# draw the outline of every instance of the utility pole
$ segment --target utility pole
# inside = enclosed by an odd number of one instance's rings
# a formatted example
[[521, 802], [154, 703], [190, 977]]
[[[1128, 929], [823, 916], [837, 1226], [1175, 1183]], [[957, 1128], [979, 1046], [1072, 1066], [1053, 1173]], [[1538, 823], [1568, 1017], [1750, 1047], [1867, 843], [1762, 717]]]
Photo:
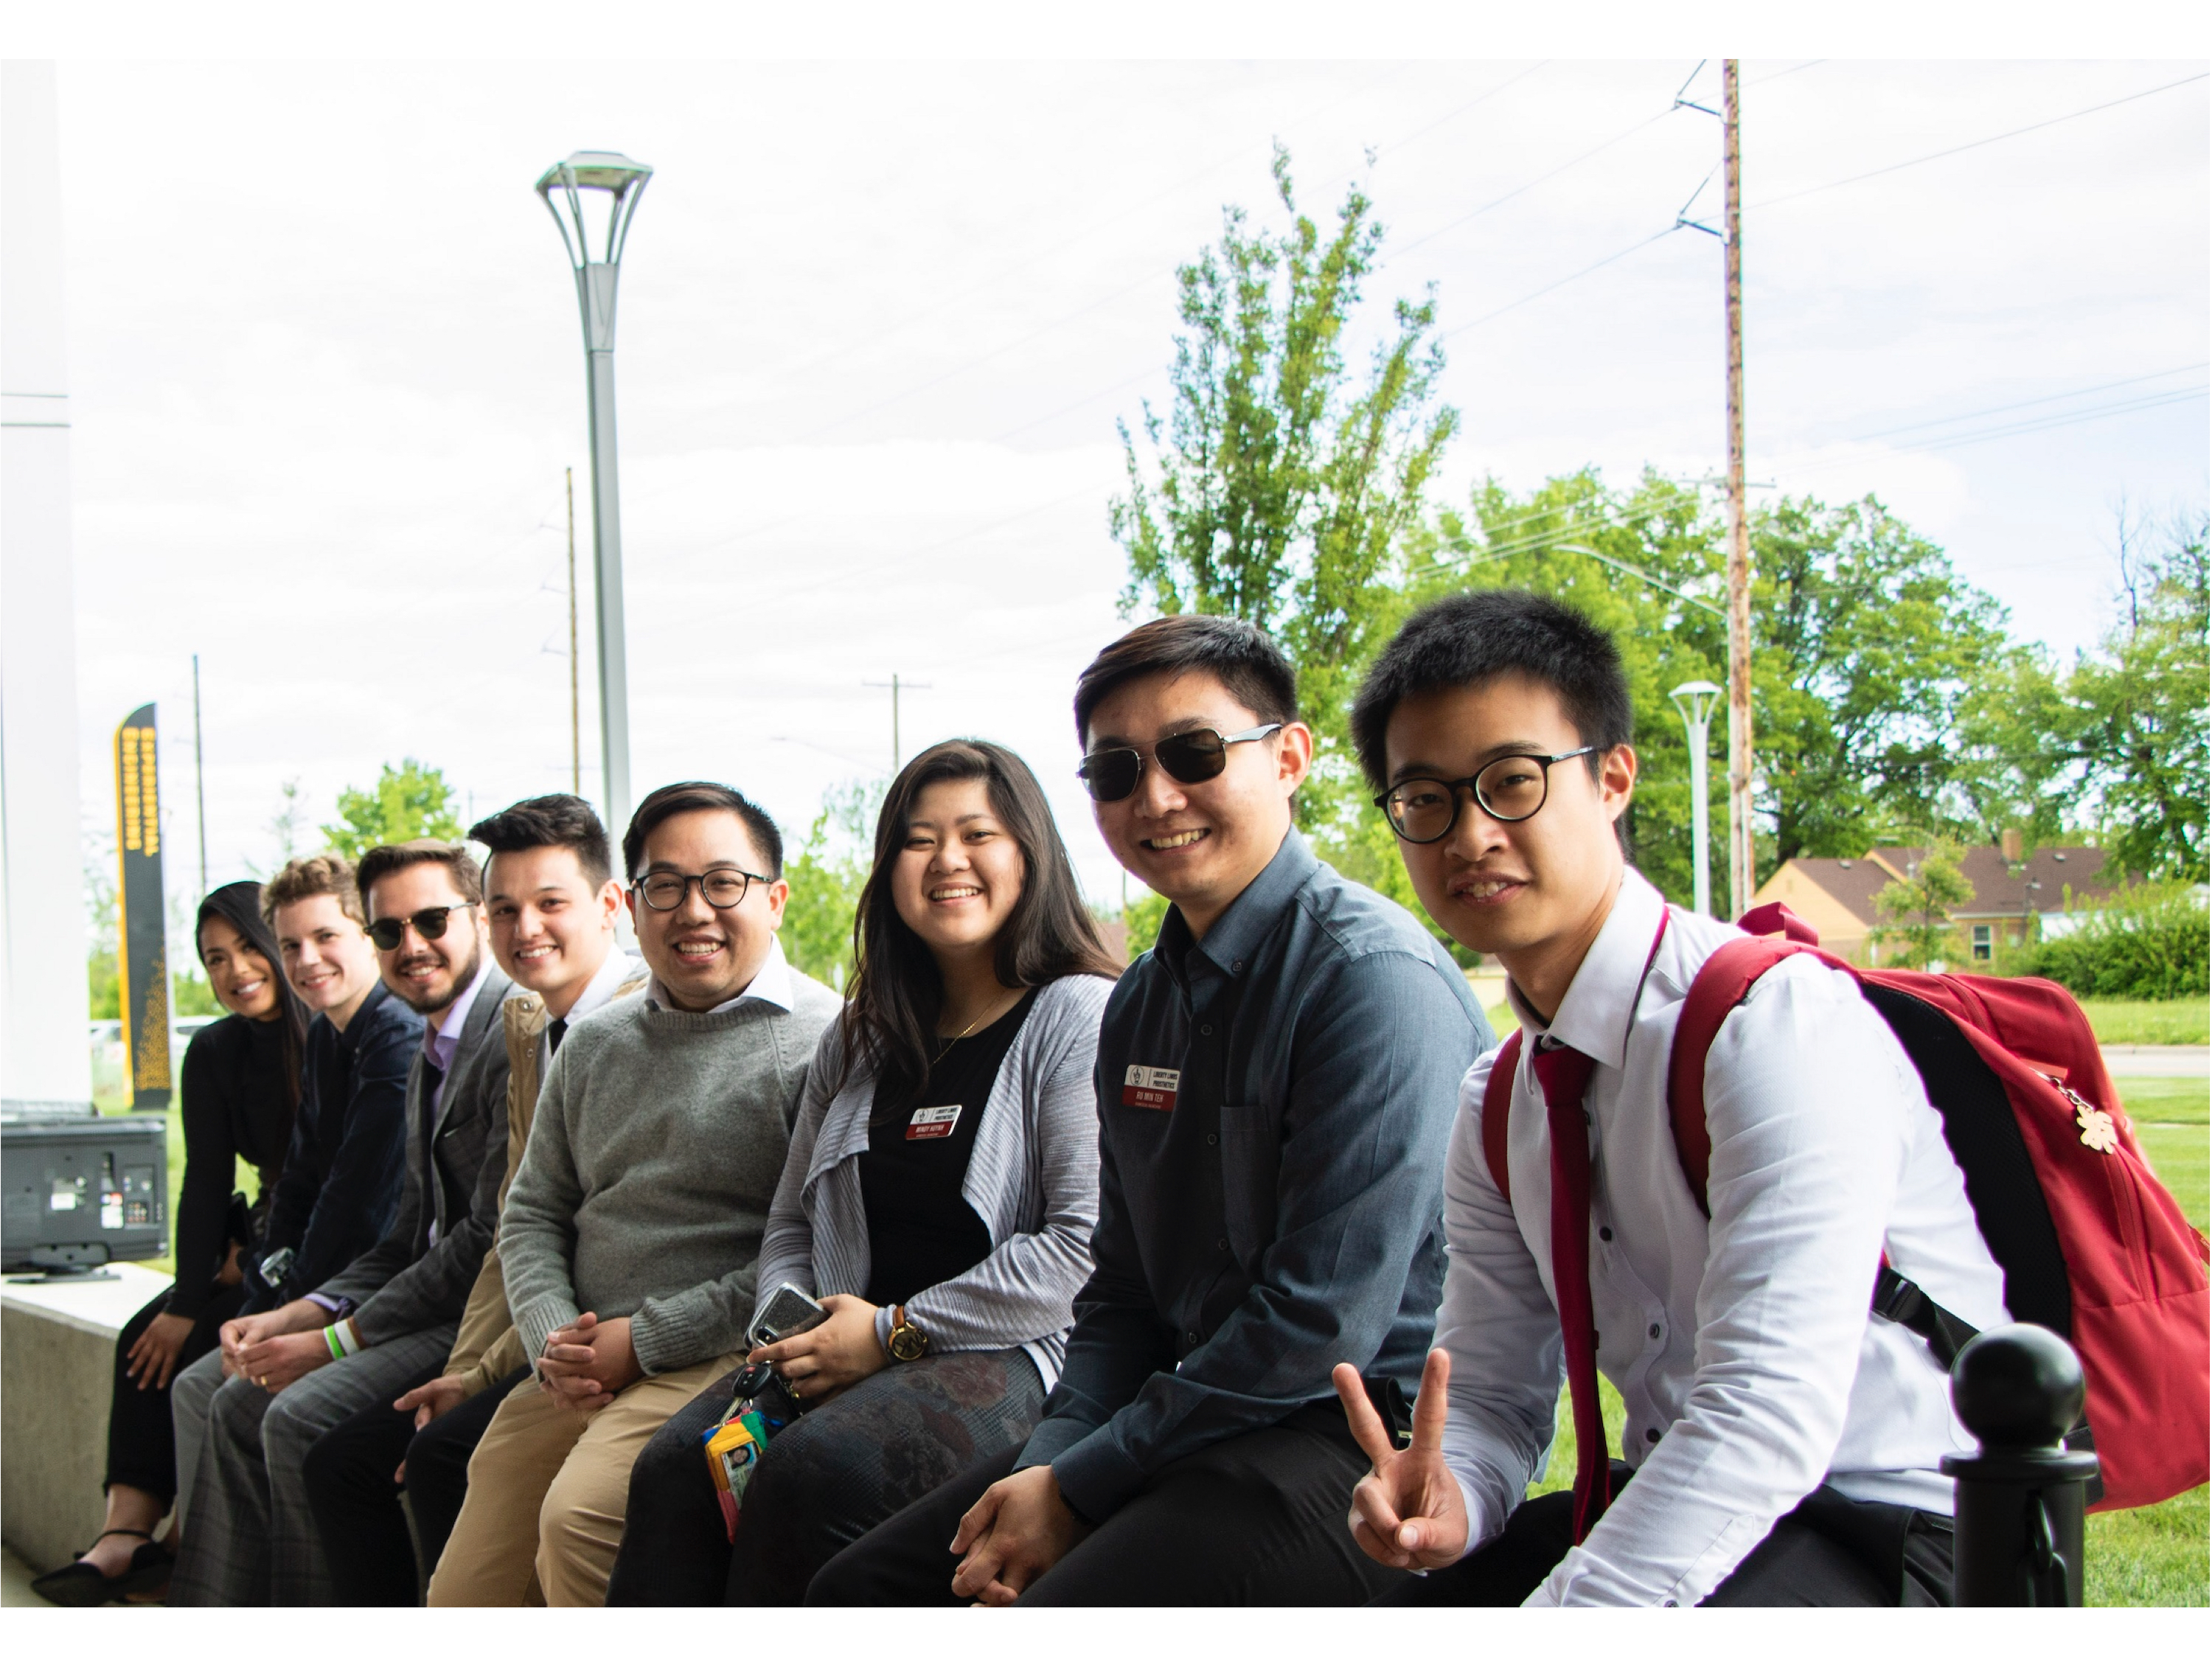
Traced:
[[200, 869], [200, 899], [204, 903], [209, 891], [204, 800], [204, 762], [199, 666], [199, 656], [195, 653], [191, 657], [192, 667], [196, 789], [198, 813], [198, 839]]
[[1750, 545], [1746, 507], [1739, 96], [1739, 61], [1724, 58], [1722, 67], [1725, 214], [1724, 268], [1727, 355], [1728, 501], [1730, 541], [1727, 568], [1729, 653], [1729, 917], [1739, 916], [1750, 908], [1755, 880], [1752, 807], [1753, 752], [1751, 700]]
[[895, 777], [903, 763], [900, 732], [900, 697], [902, 690], [932, 690], [931, 682], [902, 682], [900, 676], [895, 672], [888, 682], [862, 682], [865, 687], [874, 689], [888, 689], [891, 693], [891, 717], [893, 763], [892, 772]]
[[572, 793], [580, 796], [580, 720], [578, 606], [575, 561], [574, 510], [572, 467], [564, 469], [568, 530], [568, 563], [572, 728]]

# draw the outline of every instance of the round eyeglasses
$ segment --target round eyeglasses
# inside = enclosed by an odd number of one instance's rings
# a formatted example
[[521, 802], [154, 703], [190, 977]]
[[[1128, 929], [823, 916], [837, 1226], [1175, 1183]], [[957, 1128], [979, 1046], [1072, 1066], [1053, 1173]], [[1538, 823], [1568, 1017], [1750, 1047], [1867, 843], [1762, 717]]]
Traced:
[[633, 889], [642, 899], [647, 907], [657, 912], [672, 911], [683, 904], [691, 885], [696, 884], [709, 907], [726, 910], [742, 903], [752, 883], [769, 883], [771, 878], [733, 869], [717, 869], [701, 875], [685, 875], [672, 872], [654, 872], [634, 882]]
[[1492, 761], [1473, 775], [1455, 780], [1415, 777], [1402, 780], [1375, 799], [1400, 839], [1419, 845], [1441, 841], [1453, 830], [1460, 813], [1462, 793], [1470, 790], [1484, 811], [1498, 823], [1519, 823], [1534, 816], [1548, 797], [1548, 770], [1553, 764], [1596, 753], [1595, 744], [1555, 755], [1508, 755]]

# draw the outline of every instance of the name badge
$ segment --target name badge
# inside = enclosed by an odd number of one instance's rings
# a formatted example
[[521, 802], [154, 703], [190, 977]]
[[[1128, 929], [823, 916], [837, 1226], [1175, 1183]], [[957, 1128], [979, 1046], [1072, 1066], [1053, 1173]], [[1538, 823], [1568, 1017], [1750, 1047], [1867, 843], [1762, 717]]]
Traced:
[[1171, 1112], [1174, 1109], [1179, 1086], [1180, 1071], [1172, 1068], [1133, 1065], [1127, 1067], [1121, 1100], [1125, 1106]]
[[912, 1115], [904, 1138], [908, 1141], [951, 1137], [963, 1109], [959, 1104], [948, 1106], [919, 1109]]

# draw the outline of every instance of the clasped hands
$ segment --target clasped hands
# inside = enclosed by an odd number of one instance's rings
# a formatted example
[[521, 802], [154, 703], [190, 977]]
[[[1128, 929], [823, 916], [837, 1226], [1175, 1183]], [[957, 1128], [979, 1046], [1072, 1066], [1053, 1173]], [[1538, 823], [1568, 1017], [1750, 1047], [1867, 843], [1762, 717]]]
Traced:
[[324, 1330], [331, 1316], [320, 1304], [302, 1298], [276, 1309], [226, 1321], [219, 1333], [222, 1370], [225, 1376], [242, 1376], [273, 1395], [331, 1360], [331, 1353]]
[[629, 1316], [604, 1320], [586, 1311], [549, 1336], [537, 1367], [538, 1385], [558, 1406], [587, 1414], [605, 1407], [623, 1388], [640, 1379], [644, 1374], [635, 1355]]

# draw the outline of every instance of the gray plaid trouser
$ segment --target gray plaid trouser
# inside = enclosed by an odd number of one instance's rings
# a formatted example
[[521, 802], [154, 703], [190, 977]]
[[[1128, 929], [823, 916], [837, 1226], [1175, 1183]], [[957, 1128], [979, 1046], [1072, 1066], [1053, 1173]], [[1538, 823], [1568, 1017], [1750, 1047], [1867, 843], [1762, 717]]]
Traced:
[[228, 1379], [209, 1392], [204, 1377], [177, 1402], [181, 1412], [205, 1406], [183, 1543], [168, 1592], [170, 1606], [328, 1606], [333, 1599], [324, 1547], [307, 1498], [302, 1468], [307, 1450], [323, 1433], [373, 1403], [386, 1403], [438, 1371], [452, 1348], [458, 1326], [448, 1323], [389, 1341], [318, 1369], [272, 1396], [241, 1377]]

